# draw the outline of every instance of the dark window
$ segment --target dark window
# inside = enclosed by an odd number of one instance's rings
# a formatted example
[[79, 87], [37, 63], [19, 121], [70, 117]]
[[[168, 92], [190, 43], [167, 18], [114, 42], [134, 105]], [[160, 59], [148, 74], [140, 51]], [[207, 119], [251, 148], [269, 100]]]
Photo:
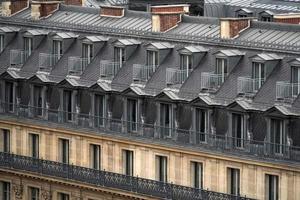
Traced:
[[94, 56], [93, 53], [93, 44], [91, 44], [83, 43], [82, 46], [82, 58], [84, 58], [83, 62], [83, 66], [86, 67], [92, 60]]
[[38, 188], [30, 187], [29, 188], [29, 199], [32, 200], [39, 200], [39, 189]]
[[270, 175], [266, 174], [265, 177], [265, 192], [266, 200], [277, 200], [279, 199], [278, 190], [279, 181], [279, 177], [275, 175]]
[[92, 144], [90, 146], [90, 164], [91, 168], [95, 169], [100, 170], [101, 166], [101, 149], [100, 145], [96, 145]]
[[198, 109], [197, 107], [196, 112], [196, 132], [197, 132], [196, 136], [197, 141], [201, 142], [205, 142], [206, 140], [206, 126], [207, 122], [206, 111], [202, 109]]
[[11, 82], [6, 82], [5, 85], [5, 101], [7, 105], [6, 106], [7, 111], [12, 112], [13, 112], [14, 108], [14, 84]]
[[64, 193], [58, 193], [58, 200], [69, 200], [69, 195]]
[[122, 155], [123, 153], [123, 170], [124, 174], [129, 176], [133, 176], [133, 162], [134, 164], [133, 159], [134, 159], [133, 156], [133, 151], [127, 150], [123, 150]]
[[69, 164], [69, 140], [65, 139], [59, 139], [59, 150], [60, 162], [67, 164]]
[[127, 109], [128, 125], [129, 131], [137, 131], [137, 115], [138, 117], [137, 108], [137, 100], [133, 99], [128, 99], [127, 102]]
[[30, 151], [30, 156], [35, 158], [39, 158], [39, 135], [37, 134], [29, 134], [29, 141], [30, 149], [29, 147]]
[[271, 22], [271, 16], [261, 16], [261, 21], [270, 22]]
[[0, 199], [3, 200], [8, 200], [12, 199], [10, 198], [11, 190], [10, 192], [11, 188], [11, 187], [9, 182], [0, 181]]
[[161, 133], [165, 136], [169, 137], [171, 136], [172, 128], [172, 105], [170, 104], [161, 103], [160, 108], [160, 117]]
[[0, 151], [3, 152], [8, 152], [9, 154], [10, 150], [10, 131], [6, 129], [1, 129], [0, 145]]
[[229, 168], [227, 170], [227, 179], [228, 193], [234, 195], [239, 195], [240, 193], [240, 171], [239, 169]]
[[24, 37], [24, 56], [25, 60], [32, 54], [33, 48], [33, 38], [29, 37]]
[[270, 137], [271, 147], [271, 151], [275, 153], [283, 153], [284, 138], [283, 131], [283, 120], [277, 119], [271, 119], [271, 132]]
[[52, 47], [52, 53], [56, 56], [53, 56], [57, 59], [54, 61], [57, 61], [63, 54], [62, 41], [60, 40], [53, 40]]
[[67, 122], [68, 121], [72, 121], [72, 113], [73, 115], [72, 110], [72, 91], [68, 90], [65, 90], [64, 93], [64, 113], [66, 117]]
[[0, 34], [0, 54], [4, 49], [4, 37], [6, 37], [2, 34]]
[[167, 157], [165, 156], [156, 156], [156, 180], [159, 181], [163, 182], [167, 182]]
[[95, 95], [95, 122], [97, 127], [104, 126], [104, 105], [105, 107], [104, 102], [104, 96], [102, 95]]
[[292, 79], [291, 77], [292, 81], [291, 79], [292, 85], [292, 95], [295, 97], [299, 96], [297, 95], [300, 94], [300, 67], [293, 66], [292, 69], [292, 73], [291, 75]]
[[43, 102], [42, 90], [42, 86], [34, 86], [34, 91], [33, 104], [35, 112], [36, 115], [38, 116], [42, 116], [43, 110], [43, 106], [42, 102]]
[[150, 66], [158, 66], [159, 64], [158, 55], [158, 51], [153, 51], [147, 50], [147, 65]]
[[243, 115], [234, 113], [232, 115], [232, 137], [233, 145], [236, 147], [242, 148], [244, 145], [244, 133], [245, 129], [244, 124], [244, 119]]
[[191, 186], [197, 188], [203, 188], [203, 164], [198, 162], [191, 162]]
[[121, 47], [115, 47], [114, 50], [114, 61], [118, 63], [120, 63], [120, 67], [123, 65], [121, 64], [125, 62], [125, 49]]

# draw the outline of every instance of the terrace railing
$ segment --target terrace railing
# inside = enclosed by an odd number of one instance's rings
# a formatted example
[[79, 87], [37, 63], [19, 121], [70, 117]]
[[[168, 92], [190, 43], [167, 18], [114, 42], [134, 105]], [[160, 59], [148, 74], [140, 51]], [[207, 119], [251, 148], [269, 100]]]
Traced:
[[100, 77], [102, 77], [113, 78], [117, 73], [120, 69], [122, 65], [121, 63], [112, 61], [110, 60], [101, 60], [100, 63]]
[[171, 85], [176, 84], [183, 84], [190, 74], [191, 72], [191, 70], [183, 70], [171, 68], [167, 68], [166, 71], [166, 83]]
[[250, 77], [238, 77], [238, 81], [237, 88], [239, 94], [255, 94], [263, 84], [265, 80], [266, 79], [258, 79], [260, 78], [255, 79]]
[[187, 200], [191, 199], [200, 200], [212, 199], [217, 200], [252, 200], [249, 198], [221, 193], [200, 189], [177, 185], [170, 183], [157, 181], [133, 176], [129, 176], [121, 174], [73, 165], [30, 157], [1, 152], [0, 153], [0, 168], [12, 170], [21, 170], [23, 173], [26, 172], [37, 174], [40, 176], [48, 176], [61, 179], [70, 180], [91, 185], [98, 187], [104, 187], [123, 190], [143, 196], [146, 195], [155, 197], [161, 199]]
[[21, 68], [26, 61], [27, 59], [30, 55], [28, 51], [20, 50], [13, 49], [15, 50], [10, 50], [10, 67], [13, 68]]
[[213, 91], [215, 90], [225, 81], [227, 74], [223, 75], [221, 74], [217, 74], [213, 72], [202, 72], [201, 75], [201, 89], [211, 90]]
[[300, 83], [296, 83], [282, 82], [277, 82], [276, 85], [276, 99], [294, 99], [299, 95], [300, 91]]
[[0, 114], [4, 117], [17, 117], [19, 121], [20, 118], [25, 120], [28, 119], [49, 125], [49, 123], [53, 123], [60, 124], [69, 128], [74, 128], [78, 129], [83, 128], [92, 130], [100, 134], [110, 134], [138, 138], [149, 138], [153, 141], [155, 141], [174, 145], [174, 143], [183, 146], [198, 148], [207, 151], [226, 153], [231, 155], [242, 156], [247, 156], [256, 159], [261, 159], [273, 161], [274, 159], [278, 160], [300, 162], [300, 147], [284, 144], [280, 144], [263, 141], [250, 140], [236, 137], [230, 137], [226, 135], [221, 135], [174, 128], [165, 127], [154, 124], [149, 124], [133, 121], [125, 121], [121, 119], [109, 118], [102, 116], [93, 116], [88, 114], [67, 112], [67, 111], [49, 109], [33, 107], [26, 105], [17, 104], [12, 106], [15, 108], [12, 112], [9, 108], [13, 105], [10, 103], [1, 102], [0, 107]]
[[68, 74], [71, 75], [81, 75], [89, 63], [89, 59], [88, 58], [74, 57], [69, 57], [68, 60]]
[[151, 66], [136, 64], [134, 64], [133, 67], [133, 80], [135, 80], [145, 82], [148, 80], [149, 80], [156, 70], [158, 66], [155, 65]]
[[39, 55], [39, 71], [47, 72], [51, 72], [52, 68], [59, 60], [62, 56], [62, 55], [55, 54], [41, 53]]

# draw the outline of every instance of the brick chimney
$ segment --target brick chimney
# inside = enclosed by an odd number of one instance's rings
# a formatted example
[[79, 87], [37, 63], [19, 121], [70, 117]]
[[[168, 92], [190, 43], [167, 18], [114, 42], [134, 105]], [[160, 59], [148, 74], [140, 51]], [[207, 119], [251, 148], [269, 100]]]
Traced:
[[28, 8], [29, 4], [28, 0], [7, 0], [2, 2], [2, 16], [10, 16], [26, 8]]
[[300, 14], [298, 13], [289, 13], [285, 14], [277, 14], [273, 16], [274, 23], [275, 22], [281, 23], [294, 24], [300, 24]]
[[152, 19], [152, 31], [155, 32], [165, 32], [177, 26], [177, 24], [181, 22], [181, 20], [182, 14], [189, 13], [189, 5], [183, 4], [181, 5], [169, 5], [157, 6], [153, 6], [151, 7]]
[[100, 16], [105, 17], [111, 17], [120, 18], [124, 16], [125, 11], [124, 7], [118, 6], [100, 6]]
[[66, 0], [63, 2], [67, 5], [69, 5], [82, 6], [83, 4], [83, 0]]
[[221, 18], [220, 21], [220, 34], [221, 38], [226, 39], [231, 39], [239, 36], [240, 33], [250, 27], [251, 20], [254, 18]]
[[59, 8], [59, 3], [60, 5], [61, 1], [32, 1], [31, 6], [31, 15], [32, 19], [38, 20], [39, 19], [43, 17], [46, 17], [50, 15], [54, 12]]

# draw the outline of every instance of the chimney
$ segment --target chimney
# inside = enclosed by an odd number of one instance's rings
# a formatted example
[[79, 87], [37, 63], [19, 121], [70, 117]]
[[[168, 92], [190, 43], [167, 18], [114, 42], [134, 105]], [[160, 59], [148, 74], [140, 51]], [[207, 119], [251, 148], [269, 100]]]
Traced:
[[120, 18], [124, 16], [125, 11], [124, 7], [118, 6], [102, 6], [104, 5], [100, 6], [100, 16], [105, 17], [111, 17]]
[[67, 5], [82, 6], [83, 4], [83, 0], [66, 0], [63, 2]]
[[61, 1], [32, 1], [31, 6], [31, 17], [32, 19], [37, 20], [41, 18], [46, 17], [50, 15], [59, 8], [59, 3], [60, 5]]
[[169, 5], [157, 6], [153, 6], [151, 7], [152, 19], [152, 31], [155, 32], [166, 32], [171, 29], [177, 26], [177, 24], [181, 22], [181, 20], [182, 14], [189, 13], [189, 5], [185, 4], [181, 4], [183, 5]]
[[300, 14], [298, 13], [288, 13], [284, 14], [277, 14], [273, 16], [273, 21], [276, 22], [280, 23], [295, 24], [300, 24]]
[[220, 34], [221, 38], [226, 39], [232, 39], [239, 36], [240, 33], [250, 27], [251, 20], [254, 18], [221, 18], [220, 21]]
[[28, 8], [29, 4], [28, 0], [7, 0], [2, 2], [2, 16], [10, 16], [26, 8]]

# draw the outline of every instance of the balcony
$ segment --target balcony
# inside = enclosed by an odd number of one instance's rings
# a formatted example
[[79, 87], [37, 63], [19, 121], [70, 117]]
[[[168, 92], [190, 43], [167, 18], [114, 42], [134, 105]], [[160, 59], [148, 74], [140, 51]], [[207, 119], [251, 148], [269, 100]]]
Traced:
[[265, 80], [266, 79], [258, 79], [260, 78], [254, 79], [250, 77], [238, 77], [238, 81], [237, 86], [238, 94], [252, 95], [256, 94], [256, 93], [263, 84]]
[[43, 123], [41, 124], [47, 126], [51, 123], [59, 124], [68, 128], [76, 130], [83, 128], [83, 130], [89, 129], [98, 133], [104, 133], [110, 135], [134, 139], [151, 139], [151, 141], [161, 143], [165, 145], [178, 145], [189, 148], [195, 148], [199, 150], [225, 154], [241, 157], [247, 157], [251, 159], [259, 159], [272, 161], [277, 160], [286, 160], [300, 163], [300, 147], [292, 146], [284, 144], [277, 144], [264, 141], [249, 140], [223, 135], [214, 135], [210, 133], [196, 132], [196, 131], [164, 127], [153, 124], [149, 124], [130, 121], [125, 121], [121, 119], [107, 118], [99, 116], [93, 116], [88, 114], [74, 113], [58, 110], [33, 107], [27, 105], [15, 104], [12, 106], [16, 109], [12, 112], [8, 110], [13, 104], [9, 103], [1, 102], [0, 117], [7, 119], [10, 118], [29, 123]]
[[48, 73], [51, 72], [52, 68], [58, 61], [62, 56], [62, 55], [53, 54], [41, 53], [39, 55], [39, 71], [48, 72]]
[[183, 84], [188, 77], [192, 71], [193, 70], [183, 70], [171, 68], [167, 68], [166, 71], [166, 83], [171, 85], [178, 84]]
[[277, 82], [276, 85], [276, 99], [279, 100], [292, 99], [290, 100], [297, 98], [300, 92], [300, 83], [296, 83], [282, 82]]
[[148, 81], [149, 80], [156, 70], [158, 66], [153, 65], [153, 66], [142, 65], [138, 64], [134, 64], [133, 67], [133, 80], [144, 82]]
[[1, 152], [0, 153], [0, 169], [7, 169], [16, 171], [19, 170], [23, 173], [32, 173], [39, 176], [43, 176], [75, 181], [81, 183], [87, 184], [98, 187], [104, 187], [116, 189], [133, 193], [143, 196], [151, 196], [160, 199], [172, 199], [176, 200], [187, 199], [204, 200], [202, 199], [229, 200], [233, 199], [238, 200], [251, 200], [250, 198], [239, 196], [237, 196], [221, 193], [200, 189], [183, 186], [170, 183], [163, 182], [137, 177], [124, 175], [116, 173], [67, 164], [46, 160], [24, 156]]
[[83, 72], [89, 63], [89, 59], [88, 58], [74, 57], [69, 57], [68, 60], [68, 74], [71, 75], [76, 75], [80, 76]]
[[114, 78], [114, 77], [120, 69], [122, 65], [122, 64], [118, 62], [114, 62], [110, 60], [101, 60], [100, 63], [100, 77], [112, 78], [110, 79]]
[[11, 50], [10, 53], [10, 67], [13, 68], [21, 68], [23, 66], [27, 59], [30, 55], [28, 51], [20, 50]]
[[227, 74], [223, 75], [221, 74], [217, 74], [213, 72], [202, 72], [201, 75], [201, 87], [202, 91], [203, 89], [211, 91], [214, 91], [218, 89], [220, 85], [224, 82], [226, 77], [227, 77]]

